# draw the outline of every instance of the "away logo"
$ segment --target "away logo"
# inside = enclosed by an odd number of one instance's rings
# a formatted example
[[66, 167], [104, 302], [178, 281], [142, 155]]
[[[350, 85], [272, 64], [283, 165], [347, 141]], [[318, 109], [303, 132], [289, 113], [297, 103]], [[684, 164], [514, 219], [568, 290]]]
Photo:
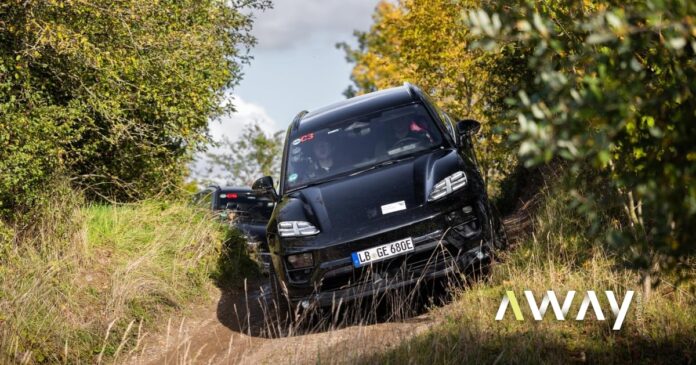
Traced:
[[[524, 292], [531, 312], [535, 320], [541, 321], [550, 304], [557, 320], [563, 321], [567, 315], [576, 293], [575, 291], [568, 291], [561, 307], [554, 292], [549, 289], [543, 297], [540, 306], [538, 306], [533, 292], [528, 290]], [[620, 330], [622, 324], [629, 309], [634, 292], [632, 291], [627, 291], [620, 308], [613, 291], [604, 291], [615, 318], [613, 330]], [[594, 291], [587, 291], [585, 296], [580, 305], [576, 318], [576, 320], [583, 321], [590, 306], [593, 308], [597, 320], [605, 321], [605, 317], [596, 294]], [[498, 321], [502, 320], [509, 305], [517, 321], [524, 321], [524, 319], [516, 297], [513, 291], [506, 291], [506, 295], [503, 298], [495, 318]]]

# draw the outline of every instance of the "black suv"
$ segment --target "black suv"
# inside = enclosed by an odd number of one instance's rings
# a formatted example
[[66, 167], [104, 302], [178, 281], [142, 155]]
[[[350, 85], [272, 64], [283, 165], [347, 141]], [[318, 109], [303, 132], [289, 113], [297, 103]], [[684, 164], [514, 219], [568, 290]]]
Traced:
[[267, 197], [259, 196], [249, 188], [241, 187], [229, 187], [209, 186], [209, 187], [197, 193], [194, 197], [195, 202], [199, 205], [204, 205], [215, 211], [219, 211], [223, 220], [228, 220], [243, 233], [251, 239], [265, 244], [266, 240], [266, 227], [274, 207], [274, 202]]
[[503, 232], [500, 220], [493, 214], [472, 145], [471, 136], [479, 131], [480, 124], [472, 119], [456, 123], [433, 103], [423, 91], [408, 83], [403, 86], [362, 95], [311, 112], [303, 111], [296, 116], [287, 130], [278, 192], [269, 176], [261, 178], [254, 183], [253, 190], [278, 202], [267, 227], [267, 238], [272, 259], [271, 285], [276, 301], [289, 300], [292, 304], [328, 306], [341, 300], [348, 301], [459, 272], [478, 263], [487, 263], [493, 248], [505, 244], [496, 232]]

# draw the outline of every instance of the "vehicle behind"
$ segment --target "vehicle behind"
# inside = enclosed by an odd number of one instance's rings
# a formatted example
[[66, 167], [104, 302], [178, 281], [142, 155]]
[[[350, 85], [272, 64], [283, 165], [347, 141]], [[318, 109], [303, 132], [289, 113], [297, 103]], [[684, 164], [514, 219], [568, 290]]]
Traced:
[[266, 228], [274, 207], [274, 202], [269, 198], [257, 195], [252, 189], [244, 187], [228, 187], [210, 186], [195, 195], [194, 200], [198, 205], [206, 207], [219, 214], [220, 219], [238, 230], [246, 237], [249, 244], [259, 255], [263, 270], [267, 272], [270, 261], [268, 254]]

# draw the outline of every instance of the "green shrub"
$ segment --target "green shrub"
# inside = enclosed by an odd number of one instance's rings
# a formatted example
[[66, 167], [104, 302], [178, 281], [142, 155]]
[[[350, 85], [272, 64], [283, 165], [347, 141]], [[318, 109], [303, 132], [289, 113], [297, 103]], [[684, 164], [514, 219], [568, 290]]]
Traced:
[[642, 272], [646, 294], [654, 282], [653, 275], [663, 269], [676, 269], [688, 274], [688, 261], [696, 252], [694, 241], [696, 234], [696, 135], [696, 26], [693, 21], [696, 11], [692, 0], [644, 0], [627, 2], [600, 1], [535, 3], [513, 1], [514, 7], [494, 3], [488, 11], [470, 11], [467, 16], [472, 34], [478, 39], [474, 52], [485, 50], [524, 64], [532, 76], [521, 83], [519, 93], [509, 99], [509, 114], [520, 122], [512, 138], [519, 144], [518, 154], [527, 166], [544, 163], [556, 158], [564, 159], [578, 176], [589, 170], [597, 170], [614, 194], [603, 196], [611, 199], [577, 195], [576, 201], [584, 211], [596, 214], [604, 207], [619, 207], [618, 226], [608, 239], [622, 250], [626, 259]]
[[234, 108], [230, 102], [221, 107], [226, 90], [241, 80], [241, 65], [249, 60], [248, 49], [256, 42], [249, 33], [252, 23], [248, 9], [268, 7], [268, 0], [236, 2], [186, 0], [175, 2], [130, 1], [109, 3], [102, 6], [83, 2], [47, 1], [31, 2], [11, 0], [0, 4], [0, 163], [0, 218], [7, 218], [47, 202], [52, 193], [49, 184], [59, 175], [69, 176], [73, 185], [85, 190], [89, 199], [137, 199], [173, 189], [180, 183], [191, 155], [206, 139], [208, 120]]

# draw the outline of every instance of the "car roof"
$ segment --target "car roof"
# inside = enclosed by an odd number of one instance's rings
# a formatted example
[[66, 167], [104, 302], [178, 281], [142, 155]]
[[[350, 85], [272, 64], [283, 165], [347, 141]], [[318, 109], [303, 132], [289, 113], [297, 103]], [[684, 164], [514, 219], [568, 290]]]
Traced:
[[317, 130], [338, 120], [344, 120], [370, 113], [376, 111], [409, 103], [420, 100], [415, 94], [415, 87], [407, 83], [403, 86], [397, 87], [382, 90], [358, 96], [344, 100], [307, 112], [301, 112], [295, 119], [291, 127], [292, 131], [296, 129], [301, 133]]
[[208, 189], [218, 189], [222, 192], [252, 192], [252, 189], [248, 187], [244, 187], [226, 186], [221, 187], [219, 186], [212, 185], [207, 188]]

